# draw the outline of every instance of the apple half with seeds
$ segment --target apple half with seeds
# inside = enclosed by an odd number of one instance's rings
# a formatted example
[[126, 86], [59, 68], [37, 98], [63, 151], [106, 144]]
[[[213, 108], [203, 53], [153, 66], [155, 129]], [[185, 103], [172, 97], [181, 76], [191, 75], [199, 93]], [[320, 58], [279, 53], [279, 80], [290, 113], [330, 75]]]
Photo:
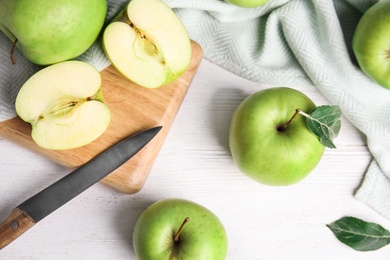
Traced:
[[106, 28], [103, 35], [103, 46], [107, 57], [118, 71], [127, 78], [139, 85], [148, 88], [157, 88], [172, 82], [183, 74], [189, 66], [191, 58], [191, 41], [184, 26], [172, 9], [160, 0], [132, 0], [123, 11], [120, 12]]
[[99, 71], [94, 67], [86, 62], [78, 61], [66, 61], [45, 68], [39, 71], [27, 80], [20, 90], [17, 96], [15, 105], [16, 111], [20, 118], [32, 125], [32, 138], [38, 146], [46, 149], [57, 150], [62, 150], [76, 148], [88, 144], [97, 138], [105, 131], [109, 124], [110, 120], [110, 110], [103, 100], [101, 85], [101, 77]]

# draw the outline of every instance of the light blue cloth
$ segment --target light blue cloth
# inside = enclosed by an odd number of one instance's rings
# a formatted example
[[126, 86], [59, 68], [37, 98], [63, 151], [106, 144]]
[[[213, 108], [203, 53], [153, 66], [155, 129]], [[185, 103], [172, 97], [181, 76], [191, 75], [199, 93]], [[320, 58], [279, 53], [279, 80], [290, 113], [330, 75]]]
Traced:
[[[362, 13], [377, 1], [357, 0], [271, 0], [265, 5], [250, 9], [240, 8], [220, 0], [164, 0], [178, 14], [188, 31], [191, 38], [201, 45], [206, 59], [242, 77], [256, 82], [281, 86], [288, 86], [298, 89], [304, 86], [312, 86], [318, 88], [331, 104], [340, 105], [344, 115], [366, 136], [369, 149], [373, 156], [361, 186], [357, 187], [356, 198], [370, 206], [385, 217], [390, 219], [390, 92], [372, 81], [358, 68], [351, 49], [351, 42], [354, 30]], [[39, 68], [24, 60], [20, 53], [16, 53], [17, 65], [13, 67], [7, 63], [9, 52], [5, 46], [11, 43], [0, 33], [0, 87], [0, 121], [14, 116], [13, 102], [21, 84]], [[99, 41], [78, 59], [88, 61], [100, 70], [109, 65]], [[128, 1], [118, 0], [108, 0], [109, 8], [107, 22], [126, 5]]]

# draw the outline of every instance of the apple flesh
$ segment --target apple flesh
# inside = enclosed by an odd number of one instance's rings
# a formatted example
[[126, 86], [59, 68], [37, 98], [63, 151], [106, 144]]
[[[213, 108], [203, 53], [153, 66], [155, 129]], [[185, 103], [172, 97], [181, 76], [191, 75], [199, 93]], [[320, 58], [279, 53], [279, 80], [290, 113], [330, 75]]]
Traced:
[[229, 134], [229, 142], [231, 153], [236, 164], [241, 171], [258, 182], [269, 185], [276, 186], [282, 186], [297, 183], [307, 176], [315, 167], [322, 157], [325, 148], [320, 142], [318, 138], [309, 129], [306, 124], [306, 117], [298, 115], [286, 128], [282, 128], [291, 118], [298, 107], [307, 114], [311, 113], [317, 106], [303, 93], [293, 89], [284, 87], [280, 87], [262, 90], [249, 95], [244, 101], [242, 101], [233, 114]]
[[[192, 259], [201, 260], [205, 259], [222, 260], [226, 257], [228, 244], [226, 232], [223, 225], [217, 217], [208, 209], [192, 201], [181, 199], [166, 199], [157, 202], [148, 207], [141, 215], [136, 223], [133, 234], [133, 246], [138, 260], [157, 260]], [[182, 226], [182, 222], [190, 220]]]
[[360, 68], [373, 80], [385, 88], [390, 89], [390, 25], [389, 21], [390, 17], [390, 1], [380, 1], [369, 8], [362, 16], [356, 28], [353, 38], [352, 47]]
[[60, 62], [74, 58], [80, 55], [88, 49], [97, 38], [103, 26], [107, 10], [107, 5], [105, 0], [85, 0], [81, 1], [77, 0], [0, 0], [0, 28], [16, 45], [28, 60], [39, 65], [48, 65]]
[[104, 104], [101, 86], [101, 77], [99, 72], [90, 64], [80, 61], [68, 61], [49, 66], [39, 71], [27, 80], [20, 90], [17, 96], [15, 105], [16, 111], [20, 118], [32, 125], [32, 137], [36, 144], [46, 149], [61, 150], [74, 148], [82, 146], [91, 142], [101, 135], [109, 125], [110, 119], [110, 111], [106, 104]]
[[251, 8], [255, 7], [260, 6], [268, 2], [270, 0], [225, 0], [228, 2], [241, 7], [247, 8]]
[[103, 45], [106, 55], [118, 71], [126, 77], [141, 86], [149, 88], [156, 88], [170, 83], [181, 76], [188, 67], [191, 59], [191, 43], [186, 30], [181, 22], [172, 9], [160, 0], [132, 0], [124, 10], [118, 14], [116, 18], [106, 28], [103, 35]]

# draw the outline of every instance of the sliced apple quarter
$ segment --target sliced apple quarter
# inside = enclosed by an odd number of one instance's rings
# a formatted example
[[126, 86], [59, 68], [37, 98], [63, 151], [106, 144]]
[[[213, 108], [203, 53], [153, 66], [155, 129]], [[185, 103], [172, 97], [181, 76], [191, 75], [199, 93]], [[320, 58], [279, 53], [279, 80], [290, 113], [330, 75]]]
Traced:
[[156, 88], [170, 83], [182, 75], [189, 66], [191, 58], [191, 44], [190, 39], [184, 26], [173, 10], [160, 0], [132, 0], [123, 11], [118, 14], [116, 18], [106, 28], [103, 35], [103, 45], [106, 55], [117, 70], [127, 78], [141, 86], [149, 88]]
[[99, 71], [94, 67], [86, 62], [78, 61], [66, 61], [45, 68], [39, 71], [27, 80], [20, 90], [17, 96], [15, 105], [16, 111], [20, 118], [32, 125], [32, 137], [36, 144], [46, 149], [59, 150], [71, 149], [85, 145], [91, 142], [101, 135], [109, 125], [110, 119], [110, 112], [108, 106], [104, 103], [101, 86], [101, 77]]

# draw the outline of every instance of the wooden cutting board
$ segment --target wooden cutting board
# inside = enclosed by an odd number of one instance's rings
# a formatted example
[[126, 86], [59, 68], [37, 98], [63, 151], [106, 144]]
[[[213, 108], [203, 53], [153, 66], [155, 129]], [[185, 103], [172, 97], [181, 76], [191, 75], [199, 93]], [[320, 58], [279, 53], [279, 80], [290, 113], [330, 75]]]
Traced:
[[132, 82], [120, 75], [112, 65], [101, 72], [103, 97], [111, 112], [111, 121], [107, 130], [97, 139], [88, 145], [75, 149], [60, 151], [46, 150], [37, 146], [31, 138], [31, 126], [17, 117], [0, 123], [0, 136], [19, 144], [24, 147], [40, 154], [63, 166], [71, 168], [77, 168], [88, 161], [99, 153], [128, 136], [155, 126], [164, 126], [156, 137], [135, 156], [115, 171], [102, 180], [103, 183], [123, 193], [133, 194], [141, 190], [171, 126], [199, 66], [202, 56], [202, 50], [199, 44], [192, 40], [192, 59], [188, 70], [179, 78], [171, 84], [155, 89], [144, 88]]

